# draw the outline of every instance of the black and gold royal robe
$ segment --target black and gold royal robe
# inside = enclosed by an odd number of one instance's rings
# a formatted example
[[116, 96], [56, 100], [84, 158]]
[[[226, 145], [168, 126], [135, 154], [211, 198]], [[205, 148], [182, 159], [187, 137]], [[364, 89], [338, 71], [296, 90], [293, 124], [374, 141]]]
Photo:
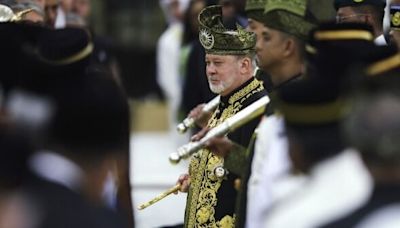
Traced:
[[[218, 167], [224, 167], [224, 159], [214, 155], [208, 149], [202, 149], [192, 157], [189, 168], [189, 174], [191, 178], [191, 183], [188, 194], [185, 215], [185, 227], [191, 228], [196, 227], [206, 227], [215, 228], [219, 227], [234, 228], [235, 216], [234, 214], [237, 195], [237, 191], [235, 187], [235, 180], [239, 177], [228, 170], [226, 177], [217, 177], [213, 171]], [[262, 83], [253, 77], [230, 94], [226, 96], [221, 97], [221, 101], [208, 123], [208, 127], [213, 128], [267, 94]], [[252, 135], [261, 118], [261, 116], [249, 122], [228, 135], [228, 138], [242, 146], [247, 147], [250, 141]]]

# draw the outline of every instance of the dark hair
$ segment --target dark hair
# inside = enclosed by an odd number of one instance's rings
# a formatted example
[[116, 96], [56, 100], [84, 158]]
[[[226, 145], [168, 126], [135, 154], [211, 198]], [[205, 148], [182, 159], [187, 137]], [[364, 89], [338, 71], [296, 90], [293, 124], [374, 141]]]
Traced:
[[301, 155], [305, 160], [305, 162], [308, 166], [309, 169], [317, 163], [343, 151], [346, 147], [341, 133], [339, 123], [332, 123], [315, 127], [311, 127], [303, 126], [305, 127], [292, 126], [286, 125], [287, 133], [290, 139], [294, 140], [301, 145], [303, 154]]
[[129, 108], [127, 98], [121, 89], [112, 78], [101, 71], [97, 69], [89, 68], [82, 76], [82, 78], [75, 80], [65, 81], [57, 86], [58, 90], [55, 95], [56, 110], [49, 131], [49, 135], [50, 145], [55, 145], [63, 148], [69, 153], [80, 153], [74, 155], [80, 155], [88, 157], [100, 157], [113, 150], [121, 150], [126, 152], [129, 148], [130, 116]]
[[383, 27], [384, 14], [384, 10], [381, 9], [383, 8], [373, 5], [362, 5], [358, 6], [354, 6], [352, 7], [357, 14], [368, 14], [372, 15], [374, 22], [380, 29]]
[[[191, 9], [197, 2], [202, 1], [204, 2], [204, 6], [206, 6], [206, 1], [204, 0], [191, 0], [186, 11], [185, 10], [184, 18], [183, 22], [184, 20], [183, 26], [184, 30], [183, 33], [182, 46], [184, 46], [188, 44], [197, 39], [198, 39], [198, 31], [193, 31], [191, 18], [192, 20]], [[197, 17], [195, 19], [197, 22]]]
[[292, 39], [295, 45], [300, 57], [305, 60], [306, 56], [305, 42], [296, 36], [279, 30], [277, 30], [279, 33], [282, 39], [286, 40], [287, 39]]
[[[350, 144], [354, 147], [359, 150], [367, 163], [379, 165], [398, 165], [400, 162], [400, 144], [399, 140], [400, 132], [400, 121], [398, 117], [400, 113], [400, 94], [394, 85], [387, 85], [386, 88], [381, 81], [381, 85], [370, 86], [368, 90], [362, 91], [355, 95], [353, 107], [348, 118], [345, 122], [345, 132]], [[398, 81], [388, 80], [385, 82], [398, 85]]]

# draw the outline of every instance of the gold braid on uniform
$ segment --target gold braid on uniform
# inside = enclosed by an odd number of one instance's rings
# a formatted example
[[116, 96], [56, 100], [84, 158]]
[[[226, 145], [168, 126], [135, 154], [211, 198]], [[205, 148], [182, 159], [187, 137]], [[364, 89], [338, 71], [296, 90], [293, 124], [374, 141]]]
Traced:
[[[221, 186], [223, 178], [219, 178], [214, 175], [214, 169], [218, 166], [223, 166], [224, 161], [221, 157], [216, 156], [207, 149], [202, 149], [192, 157], [189, 168], [189, 173], [191, 177], [191, 185], [188, 198], [185, 223], [186, 227], [219, 228], [233, 228], [235, 223], [235, 215], [225, 215], [220, 221], [216, 221], [215, 216], [215, 208], [218, 202], [217, 195], [218, 190]], [[208, 122], [208, 127], [212, 128], [220, 124], [230, 117], [234, 115], [241, 110], [243, 102], [252, 95], [261, 91], [264, 89], [262, 82], [254, 79], [251, 83], [231, 96], [228, 102], [228, 107], [224, 109], [219, 119], [217, 116], [218, 108]]]

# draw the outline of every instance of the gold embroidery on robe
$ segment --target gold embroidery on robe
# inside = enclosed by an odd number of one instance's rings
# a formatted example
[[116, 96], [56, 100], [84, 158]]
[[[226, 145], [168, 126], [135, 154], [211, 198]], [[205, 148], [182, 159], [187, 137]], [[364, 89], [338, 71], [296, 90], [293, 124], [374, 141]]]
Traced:
[[[227, 215], [223, 217], [220, 221], [216, 221], [215, 216], [215, 208], [218, 202], [217, 193], [222, 183], [223, 179], [219, 178], [214, 175], [214, 170], [216, 166], [223, 164], [223, 159], [214, 155], [207, 149], [202, 149], [192, 157], [189, 167], [189, 173], [191, 177], [191, 183], [187, 205], [186, 218], [186, 227], [223, 228], [233, 228], [234, 226], [235, 216]], [[219, 118], [217, 118], [217, 109], [214, 113], [208, 123], [208, 127], [212, 128], [220, 124], [228, 118], [236, 114], [243, 107], [242, 103], [252, 95], [263, 90], [263, 83], [254, 78], [252, 82], [234, 94], [229, 98], [228, 105], [222, 112]]]

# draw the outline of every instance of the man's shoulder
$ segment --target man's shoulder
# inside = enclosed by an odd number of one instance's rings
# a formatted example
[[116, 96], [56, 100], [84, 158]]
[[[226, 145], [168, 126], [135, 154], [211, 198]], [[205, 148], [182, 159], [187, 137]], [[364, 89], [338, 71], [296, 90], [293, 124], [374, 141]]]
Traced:
[[101, 228], [116, 227], [124, 227], [117, 214], [105, 207], [95, 206], [88, 201], [80, 194], [64, 186], [35, 177], [30, 183], [25, 186], [27, 195], [33, 199], [35, 205], [40, 211], [39, 227], [50, 227], [54, 228], [63, 227], [74, 227], [78, 228], [83, 227], [97, 227]]

